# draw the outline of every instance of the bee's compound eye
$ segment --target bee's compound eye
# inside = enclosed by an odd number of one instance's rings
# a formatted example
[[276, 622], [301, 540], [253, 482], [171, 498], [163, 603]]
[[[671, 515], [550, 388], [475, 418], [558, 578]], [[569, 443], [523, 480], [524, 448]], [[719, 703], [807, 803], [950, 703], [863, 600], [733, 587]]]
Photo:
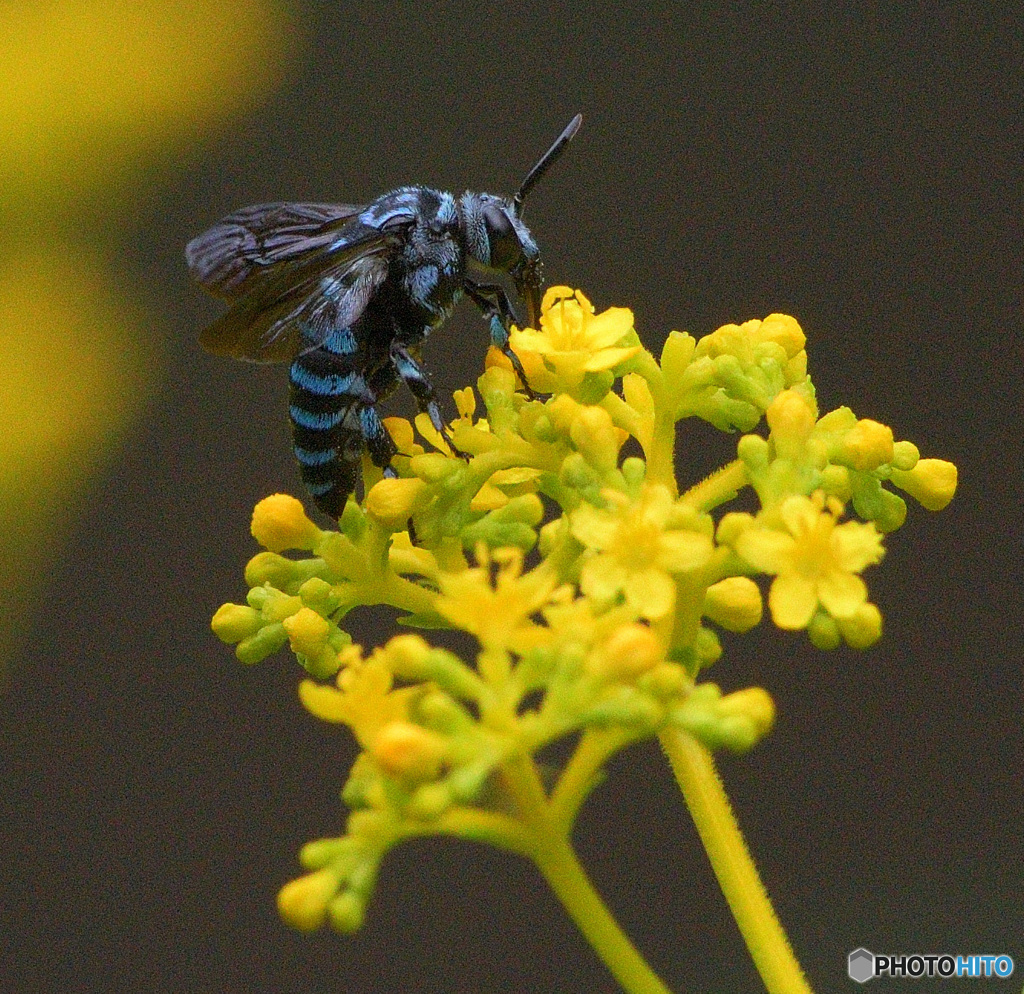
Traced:
[[495, 204], [487, 204], [484, 214], [490, 250], [490, 263], [495, 269], [508, 271], [518, 262], [522, 255], [522, 245], [507, 213], [507, 209]]

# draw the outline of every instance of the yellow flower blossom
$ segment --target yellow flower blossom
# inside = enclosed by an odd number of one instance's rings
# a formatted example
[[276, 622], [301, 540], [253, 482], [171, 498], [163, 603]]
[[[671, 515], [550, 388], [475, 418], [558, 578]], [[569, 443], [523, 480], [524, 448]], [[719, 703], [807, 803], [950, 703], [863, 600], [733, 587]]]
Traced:
[[[901, 523], [905, 502], [885, 485], [902, 486], [929, 506], [942, 507], [956, 488], [955, 466], [921, 458], [915, 445], [895, 441], [890, 429], [841, 407], [820, 419], [799, 325], [784, 314], [722, 328], [703, 339], [673, 333], [658, 360], [638, 348], [630, 311], [615, 308], [598, 316], [582, 294], [558, 287], [546, 295], [539, 329], [513, 333], [531, 387], [556, 393], [546, 400], [516, 394], [514, 372], [496, 364], [454, 398], [459, 417], [450, 424], [451, 447], [423, 414], [413, 423], [389, 418], [397, 478], [385, 478], [364, 459], [365, 500], [349, 501], [338, 532], [319, 532], [294, 499], [277, 495], [258, 506], [252, 531], [270, 549], [309, 548], [307, 559], [262, 552], [246, 567], [247, 603], [221, 607], [212, 626], [244, 663], [255, 662], [289, 643], [312, 679], [300, 684], [300, 700], [316, 717], [350, 726], [361, 748], [341, 795], [351, 812], [343, 838], [318, 840], [301, 851], [307, 875], [281, 889], [281, 915], [303, 930], [328, 922], [344, 932], [360, 927], [384, 855], [405, 838], [443, 832], [547, 859], [549, 829], [563, 842], [599, 771], [619, 747], [658, 735], [688, 792], [712, 783], [703, 758], [694, 766], [685, 754], [692, 739], [709, 749], [749, 750], [773, 728], [776, 707], [766, 691], [755, 686], [726, 695], [699, 676], [726, 651], [717, 629], [744, 633], [760, 622], [765, 606], [754, 572], [771, 577], [768, 606], [778, 627], [801, 629], [817, 648], [868, 647], [882, 635], [882, 617], [859, 574], [883, 557], [882, 532]], [[698, 416], [720, 428], [745, 431], [732, 461], [680, 496], [672, 475], [673, 421]], [[474, 636], [480, 646], [464, 658], [415, 634], [400, 635], [366, 657], [341, 627], [350, 609], [383, 603], [406, 613], [401, 622], [421, 629], [445, 627]], [[568, 735], [576, 748], [552, 785], [544, 784], [535, 758]], [[737, 511], [731, 502], [747, 489], [760, 512]], [[859, 520], [840, 520], [849, 500]], [[488, 420], [476, 420], [478, 392]], [[769, 432], [750, 433], [764, 417]]]
[[706, 564], [714, 550], [711, 536], [696, 530], [679, 528], [681, 510], [666, 487], [654, 484], [646, 488], [640, 500], [635, 502], [615, 490], [602, 492], [609, 506], [602, 510], [585, 503], [570, 514], [572, 533], [583, 544], [597, 553], [582, 566], [581, 587], [586, 595], [607, 601], [621, 592], [629, 606], [641, 616], [652, 619], [663, 617], [674, 608], [676, 588], [671, 575], [695, 569]]
[[820, 491], [809, 497], [795, 495], [786, 499], [778, 510], [784, 530], [756, 526], [745, 529], [736, 539], [735, 548], [739, 555], [756, 568], [776, 575], [770, 590], [769, 605], [774, 622], [781, 628], [795, 630], [807, 627], [819, 605], [836, 619], [852, 618], [866, 602], [867, 588], [859, 574], [865, 567], [879, 561], [884, 553], [880, 535], [873, 523], [837, 522], [843, 506], [834, 498], [827, 499]]
[[628, 308], [612, 307], [597, 315], [589, 300], [581, 292], [565, 287], [551, 287], [544, 295], [539, 330], [517, 328], [511, 332], [510, 344], [521, 359], [532, 387], [549, 392], [557, 388], [571, 392], [578, 387], [586, 373], [608, 370], [636, 354], [640, 349], [640, 345], [620, 346], [622, 339], [633, 331], [633, 313]]
[[[532, 616], [549, 602], [557, 581], [553, 573], [535, 570], [523, 575], [523, 555], [519, 549], [499, 549], [489, 554], [481, 544], [477, 549], [478, 567], [454, 573], [441, 574], [440, 581], [442, 595], [436, 602], [436, 610], [457, 627], [475, 636], [484, 648], [508, 650], [521, 654], [547, 640], [549, 632], [532, 620]], [[492, 558], [497, 567], [492, 584], [491, 573]]]
[[361, 648], [352, 644], [338, 652], [342, 667], [337, 676], [334, 687], [305, 680], [299, 685], [299, 695], [304, 707], [323, 721], [347, 724], [363, 748], [370, 748], [382, 728], [392, 722], [407, 720], [410, 697], [418, 691], [416, 687], [393, 688], [393, 675], [387, 659], [387, 647], [377, 650], [367, 659], [363, 660]]

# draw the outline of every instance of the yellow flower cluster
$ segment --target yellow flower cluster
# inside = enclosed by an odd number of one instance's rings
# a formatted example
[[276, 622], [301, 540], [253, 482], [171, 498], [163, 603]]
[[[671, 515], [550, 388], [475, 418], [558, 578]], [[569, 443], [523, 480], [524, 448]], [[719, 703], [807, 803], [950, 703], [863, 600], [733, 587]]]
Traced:
[[[767, 577], [770, 618], [783, 630], [804, 630], [819, 647], [868, 646], [881, 635], [881, 617], [860, 574], [883, 558], [882, 536], [903, 523], [907, 510], [894, 485], [934, 509], [945, 505], [956, 490], [954, 466], [921, 458], [913, 444], [894, 440], [891, 429], [841, 408], [819, 417], [800, 325], [784, 314], [724, 327], [700, 340], [673, 331], [658, 360], [640, 345], [629, 310], [614, 307], [599, 314], [582, 293], [557, 286], [546, 293], [538, 329], [516, 330], [511, 339], [532, 387], [552, 396], [527, 398], [503, 356], [493, 354], [475, 392], [458, 391], [451, 438], [468, 459], [454, 458], [427, 418], [385, 422], [399, 450], [393, 479], [366, 465], [367, 498], [349, 502], [336, 530], [320, 530], [294, 498], [276, 494], [257, 505], [251, 530], [264, 549], [247, 567], [248, 604], [223, 606], [213, 620], [214, 631], [250, 663], [289, 643], [310, 676], [299, 689], [303, 704], [320, 719], [348, 725], [362, 749], [343, 794], [352, 811], [345, 837], [313, 844], [302, 853], [309, 874], [280, 892], [281, 913], [297, 927], [357, 928], [381, 858], [400, 839], [430, 831], [483, 838], [520, 852], [540, 781], [531, 764], [536, 751], [566, 736], [579, 736], [577, 750], [553, 787], [543, 791], [549, 820], [567, 827], [607, 757], [631, 741], [680, 729], [712, 748], [748, 749], [770, 730], [775, 712], [770, 698], [758, 687], [723, 694], [700, 674], [724, 652], [719, 632], [742, 633], [761, 622], [764, 603], [754, 576]], [[344, 632], [345, 615], [357, 605], [396, 606], [413, 627], [456, 629], [474, 638], [477, 655], [469, 662], [414, 635], [399, 636], [367, 655]], [[743, 432], [734, 461], [681, 494], [673, 467], [676, 424], [687, 416]], [[728, 509], [743, 490], [759, 502], [756, 514]]]

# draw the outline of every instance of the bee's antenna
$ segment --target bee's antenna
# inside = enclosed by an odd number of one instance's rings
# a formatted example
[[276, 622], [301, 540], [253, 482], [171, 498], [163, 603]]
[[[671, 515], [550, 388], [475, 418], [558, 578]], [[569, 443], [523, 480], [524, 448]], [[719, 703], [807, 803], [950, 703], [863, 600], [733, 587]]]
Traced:
[[542, 177], [558, 157], [580, 128], [582, 121], [582, 114], [578, 113], [569, 123], [547, 152], [541, 158], [530, 171], [513, 198], [512, 209], [516, 216], [521, 216], [526, 195]]

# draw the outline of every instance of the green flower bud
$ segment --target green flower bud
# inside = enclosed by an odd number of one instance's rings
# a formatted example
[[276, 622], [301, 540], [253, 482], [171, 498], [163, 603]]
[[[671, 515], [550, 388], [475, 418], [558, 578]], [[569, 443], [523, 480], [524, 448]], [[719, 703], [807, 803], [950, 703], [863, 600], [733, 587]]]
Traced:
[[253, 635], [262, 627], [263, 621], [258, 612], [251, 607], [229, 603], [221, 606], [215, 614], [211, 622], [211, 628], [220, 640], [228, 644], [234, 644]]
[[728, 631], [740, 633], [747, 631], [759, 623], [762, 617], [763, 607], [760, 591], [755, 582], [746, 577], [737, 576], [727, 578], [714, 584], [705, 592], [704, 615]]
[[646, 464], [643, 459], [636, 457], [629, 457], [623, 461], [621, 469], [622, 474], [627, 486], [634, 496], [638, 494], [640, 489], [644, 482], [646, 475]]
[[831, 615], [819, 610], [815, 613], [807, 627], [808, 636], [811, 642], [816, 648], [826, 651], [834, 650], [841, 644], [842, 638], [838, 623]]
[[254, 635], [239, 642], [235, 651], [236, 656], [242, 663], [253, 664], [262, 660], [282, 648], [288, 640], [288, 635], [283, 625], [279, 622], [266, 625]]
[[718, 637], [714, 631], [703, 626], [698, 630], [694, 645], [694, 649], [699, 666], [702, 670], [714, 663], [722, 655], [722, 647]]
[[852, 617], [838, 620], [838, 626], [843, 638], [853, 649], [865, 649], [877, 642], [882, 633], [882, 615], [877, 606], [871, 603], [864, 603]]
[[452, 806], [453, 800], [449, 786], [444, 783], [423, 783], [415, 789], [404, 809], [406, 817], [419, 820], [430, 821], [435, 820], [443, 814]]
[[313, 932], [323, 925], [327, 916], [327, 905], [337, 893], [339, 882], [336, 871], [330, 867], [326, 867], [287, 883], [278, 893], [277, 902], [280, 915], [289, 924], [301, 931]]
[[920, 454], [917, 446], [908, 441], [899, 441], [894, 444], [893, 451], [892, 465], [894, 469], [905, 471], [912, 470], [919, 460]]
[[[245, 577], [247, 584], [251, 587], [257, 587], [265, 584], [290, 593], [296, 591], [308, 579], [315, 576], [324, 577], [328, 571], [323, 559], [311, 558], [300, 560], [292, 560], [271, 552], [263, 552], [253, 557], [246, 566]], [[331, 533], [324, 533], [326, 538]]]
[[332, 899], [327, 906], [327, 914], [332, 928], [342, 934], [352, 934], [360, 929], [365, 919], [366, 899], [362, 896], [349, 889]]
[[757, 435], [743, 435], [737, 445], [737, 455], [751, 471], [761, 469], [767, 466], [770, 460], [770, 448], [767, 440]]

